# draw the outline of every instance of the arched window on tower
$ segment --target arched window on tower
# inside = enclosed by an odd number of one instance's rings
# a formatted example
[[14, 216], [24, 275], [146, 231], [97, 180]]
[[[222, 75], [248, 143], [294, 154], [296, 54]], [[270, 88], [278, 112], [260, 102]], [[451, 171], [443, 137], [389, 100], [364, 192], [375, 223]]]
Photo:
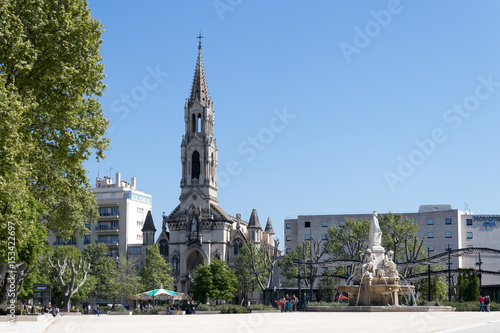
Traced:
[[200, 175], [200, 154], [195, 150], [192, 155], [192, 170], [191, 179], [199, 179]]
[[196, 130], [197, 121], [196, 123], [196, 118], [195, 114], [192, 114], [191, 121], [191, 125], [192, 133], [194, 133], [198, 130]]
[[197, 131], [200, 132], [202, 131], [202, 121], [201, 114], [198, 114], [197, 123]]
[[166, 240], [161, 240], [159, 244], [159, 248], [160, 254], [164, 256], [168, 256], [169, 248], [168, 250], [168, 245]]
[[240, 241], [239, 239], [235, 241], [233, 251], [234, 249], [234, 254], [235, 256], [238, 255], [243, 245], [241, 241], [241, 239]]

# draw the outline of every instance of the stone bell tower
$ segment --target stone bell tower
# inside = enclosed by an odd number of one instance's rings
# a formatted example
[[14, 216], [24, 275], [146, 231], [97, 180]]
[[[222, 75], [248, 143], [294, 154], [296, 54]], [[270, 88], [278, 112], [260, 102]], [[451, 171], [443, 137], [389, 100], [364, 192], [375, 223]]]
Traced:
[[203, 65], [201, 41], [202, 36], [199, 36], [200, 40], [198, 48], [198, 56], [190, 96], [186, 101], [184, 109], [185, 133], [182, 138], [181, 149], [182, 174], [181, 183], [181, 195], [185, 195], [195, 188], [201, 193], [209, 198], [211, 202], [217, 203], [217, 185], [216, 181], [217, 177], [216, 173], [217, 163], [217, 148], [214, 136], [214, 110], [213, 103], [209, 97], [206, 79]]

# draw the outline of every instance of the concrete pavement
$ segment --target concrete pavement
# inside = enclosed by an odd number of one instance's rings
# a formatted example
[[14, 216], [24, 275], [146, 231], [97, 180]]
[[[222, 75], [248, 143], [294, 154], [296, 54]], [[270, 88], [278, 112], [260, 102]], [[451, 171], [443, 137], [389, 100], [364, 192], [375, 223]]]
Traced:
[[48, 322], [24, 323], [20, 322], [13, 326], [7, 323], [0, 323], [0, 332], [66, 333], [159, 332], [163, 331], [174, 332], [198, 333], [251, 332], [259, 333], [272, 332], [291, 332], [312, 333], [316, 331], [355, 332], [444, 332], [448, 333], [457, 332], [461, 333], [470, 332], [478, 333], [500, 332], [500, 312], [481, 313], [477, 312], [466, 312], [434, 313], [430, 312], [412, 313], [342, 313], [300, 312], [298, 313], [271, 313], [212, 315], [184, 315], [160, 316], [154, 315], [132, 316], [115, 316], [101, 315], [100, 317], [84, 315], [80, 316], [64, 316]]

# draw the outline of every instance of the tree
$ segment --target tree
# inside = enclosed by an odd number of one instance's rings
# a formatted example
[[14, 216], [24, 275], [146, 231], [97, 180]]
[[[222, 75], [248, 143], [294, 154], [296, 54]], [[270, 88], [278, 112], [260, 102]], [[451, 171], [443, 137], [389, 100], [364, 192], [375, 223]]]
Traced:
[[273, 280], [275, 267], [280, 257], [280, 253], [278, 249], [279, 245], [279, 240], [276, 237], [274, 246], [269, 245], [268, 243], [264, 243], [257, 245], [252, 242], [246, 242], [245, 246], [249, 253], [250, 264], [259, 287], [261, 291], [271, 287]]
[[141, 285], [133, 259], [128, 259], [123, 255], [119, 255], [117, 262], [117, 275], [115, 279], [118, 286], [116, 294], [117, 297], [123, 298], [127, 299], [132, 297], [141, 291]]
[[306, 240], [298, 244], [297, 247], [284, 256], [278, 265], [282, 269], [281, 274], [285, 279], [284, 284], [288, 286], [297, 285], [297, 278], [300, 268], [301, 282], [301, 287], [303, 282], [305, 287], [310, 287], [316, 279], [318, 274], [318, 267], [314, 267], [309, 265], [298, 265], [293, 263], [294, 258], [295, 259], [306, 261], [311, 261], [316, 264], [320, 262], [321, 259], [326, 252], [325, 241], [312, 239], [310, 240]]
[[[383, 234], [382, 241], [382, 246], [387, 249], [390, 249], [394, 251], [394, 261], [397, 262], [412, 260], [408, 246], [412, 239], [415, 239], [420, 226], [412, 219], [406, 218], [403, 222], [401, 214], [394, 214], [390, 213], [385, 215], [381, 215], [379, 219], [380, 226]], [[416, 245], [414, 241], [412, 245]]]
[[458, 299], [462, 301], [478, 301], [480, 294], [480, 285], [478, 276], [478, 272], [474, 269], [458, 269], [457, 288]]
[[113, 298], [117, 297], [118, 289], [119, 287], [117, 279], [118, 272], [116, 259], [106, 256], [108, 249], [104, 243], [98, 243], [96, 244], [90, 244], [85, 248], [83, 256], [86, 262], [90, 263], [89, 275], [95, 279], [95, 287], [90, 294], [93, 297]]
[[157, 289], [162, 284], [166, 288], [172, 284], [173, 278], [169, 275], [170, 267], [165, 261], [163, 257], [160, 253], [158, 244], [156, 244], [147, 246], [145, 264], [139, 274], [141, 281], [142, 286], [145, 290], [149, 290], [150, 288]]
[[[0, 2], [0, 220], [4, 222], [0, 226], [0, 264], [7, 265], [9, 227], [13, 227], [15, 234], [15, 261], [28, 267], [33, 264], [20, 253], [23, 249], [31, 249], [36, 257], [42, 251], [38, 245], [47, 236], [39, 231], [40, 224], [64, 238], [87, 232], [86, 220], [97, 220], [96, 200], [90, 189], [90, 184], [83, 164], [93, 152], [98, 159], [103, 158], [110, 140], [104, 137], [108, 124], [103, 115], [98, 99], [105, 87], [102, 59], [100, 55], [102, 28], [100, 22], [92, 17], [86, 1], [80, 0], [11, 0]], [[0, 283], [4, 284], [6, 276], [4, 272], [0, 276]], [[44, 216], [43, 225], [40, 216]]]
[[[247, 294], [251, 292], [255, 289], [260, 289], [257, 279], [252, 268], [251, 260], [252, 261], [250, 250], [246, 247], [242, 247], [234, 263], [232, 269], [236, 276], [238, 283], [238, 292], [243, 295], [242, 300], [243, 303]], [[264, 274], [264, 269], [260, 268], [258, 272], [262, 271], [259, 278], [263, 280], [267, 277]], [[255, 253], [259, 250], [255, 249], [254, 248], [253, 253]], [[259, 268], [262, 264], [262, 263], [256, 264]]]
[[237, 291], [238, 282], [235, 274], [229, 269], [225, 263], [215, 258], [210, 265], [206, 264], [200, 265], [196, 268], [194, 280], [192, 285], [193, 297], [194, 300], [200, 303], [205, 303], [209, 298], [217, 301], [222, 300], [228, 301], [232, 299]]
[[[62, 300], [67, 309], [70, 310], [70, 303], [71, 299], [87, 281], [87, 275], [91, 266], [90, 262], [85, 261], [79, 250], [71, 246], [59, 246], [54, 249], [53, 255], [48, 257], [47, 260], [50, 266], [54, 271], [55, 276], [57, 279], [62, 296]], [[71, 270], [67, 270], [69, 264]]]
[[213, 275], [210, 268], [210, 265], [206, 264], [198, 266], [196, 270], [193, 282], [191, 287], [193, 294], [193, 300], [199, 303], [206, 303], [211, 296], [211, 292], [214, 288], [213, 283]]

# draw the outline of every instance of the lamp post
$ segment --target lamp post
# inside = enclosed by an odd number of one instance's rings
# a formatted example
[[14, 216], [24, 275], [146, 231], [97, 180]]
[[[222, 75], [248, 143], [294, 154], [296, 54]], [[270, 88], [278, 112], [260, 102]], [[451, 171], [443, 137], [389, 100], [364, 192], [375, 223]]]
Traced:
[[450, 243], [449, 245], [448, 243], [446, 251], [448, 252], [448, 274], [449, 296], [449, 302], [451, 302], [451, 251], [452, 251]]
[[478, 252], [479, 257], [476, 263], [479, 267], [479, 279], [480, 287], [479, 285], [480, 295], [482, 295], [482, 281], [481, 266], [483, 262], [482, 262], [481, 258], [481, 254], [479, 253]]
[[[430, 303], [431, 299], [431, 266], [429, 263], [428, 268], [428, 300]], [[428, 259], [430, 256], [430, 250], [428, 246]]]
[[155, 283], [154, 279], [151, 279], [151, 281], [153, 288], [152, 294], [153, 302], [153, 308], [155, 305], [155, 301], [154, 297], [155, 293]]

